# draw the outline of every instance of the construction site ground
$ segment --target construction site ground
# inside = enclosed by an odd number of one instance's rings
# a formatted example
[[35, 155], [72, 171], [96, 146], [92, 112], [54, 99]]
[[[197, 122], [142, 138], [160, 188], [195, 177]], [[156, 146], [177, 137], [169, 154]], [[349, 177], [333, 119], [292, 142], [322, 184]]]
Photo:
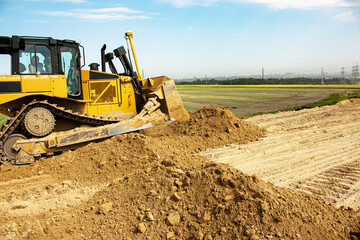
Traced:
[[299, 192], [304, 192], [321, 198], [337, 207], [346, 206], [358, 211], [360, 207], [360, 99], [352, 99], [341, 102], [334, 106], [328, 106], [317, 108], [263, 115], [248, 119], [248, 121], [267, 130], [266, 137], [258, 141], [242, 145], [234, 145], [206, 151], [203, 155], [216, 162], [228, 164], [248, 174], [255, 174], [262, 179], [273, 183], [277, 186], [284, 187]]
[[0, 165], [0, 239], [246, 239], [357, 239], [360, 233], [359, 210], [359, 155], [360, 100], [346, 100], [334, 106], [254, 117], [245, 121], [237, 118], [227, 109], [208, 107], [192, 114], [188, 122], [175, 122], [167, 126], [143, 130], [138, 133], [121, 135], [46, 159], [41, 159], [34, 164], [25, 166]]

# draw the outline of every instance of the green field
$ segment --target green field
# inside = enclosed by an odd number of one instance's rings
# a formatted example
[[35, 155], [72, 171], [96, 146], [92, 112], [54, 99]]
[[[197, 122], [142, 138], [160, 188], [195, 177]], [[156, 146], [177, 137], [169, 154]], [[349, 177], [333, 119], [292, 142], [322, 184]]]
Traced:
[[345, 96], [354, 91], [359, 92], [359, 86], [350, 86], [353, 88], [340, 88], [341, 86], [332, 86], [328, 87], [307, 85], [308, 86], [258, 86], [257, 87], [251, 86], [179, 86], [177, 88], [182, 98], [184, 105], [187, 110], [195, 111], [205, 106], [214, 106], [225, 107], [231, 110], [236, 116], [246, 116], [261, 113], [266, 113], [289, 109], [311, 104], [317, 102], [321, 102], [328, 98], [333, 94], [338, 93], [342, 93], [341, 96]]

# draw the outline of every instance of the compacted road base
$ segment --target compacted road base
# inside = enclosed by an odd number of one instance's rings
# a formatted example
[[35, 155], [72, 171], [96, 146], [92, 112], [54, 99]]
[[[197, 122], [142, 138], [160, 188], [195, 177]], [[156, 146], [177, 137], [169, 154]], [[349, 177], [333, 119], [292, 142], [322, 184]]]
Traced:
[[359, 212], [360, 202], [360, 99], [352, 99], [341, 102], [336, 105], [290, 112], [284, 112], [253, 117], [246, 120], [267, 130], [267, 136], [258, 141], [242, 145], [234, 145], [206, 151], [201, 154], [214, 161], [229, 164], [248, 174], [255, 174], [262, 179], [273, 183], [278, 186], [285, 187], [297, 191], [309, 193], [318, 196], [337, 207], [346, 206]]

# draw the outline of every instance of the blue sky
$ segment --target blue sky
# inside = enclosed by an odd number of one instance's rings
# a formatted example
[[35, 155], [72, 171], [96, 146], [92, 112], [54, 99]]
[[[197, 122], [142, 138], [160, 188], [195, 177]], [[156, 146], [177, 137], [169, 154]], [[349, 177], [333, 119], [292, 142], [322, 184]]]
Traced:
[[[146, 77], [165, 75], [174, 78], [209, 77], [260, 74], [263, 66], [266, 74], [291, 72], [302, 73], [320, 73], [322, 66], [326, 72], [334, 73], [340, 72], [342, 66], [349, 75], [353, 64], [360, 61], [360, 0], [125, 0], [121, 1], [65, 0], [0, 0], [0, 35], [5, 36], [17, 35], [40, 36], [49, 36], [59, 39], [71, 39], [80, 42], [85, 48], [87, 65], [93, 62], [100, 62], [100, 48], [106, 42], [109, 51], [125, 44], [124, 33], [129, 30], [134, 31], [134, 42], [140, 66]], [[2, 56], [0, 69], [1, 73], [8, 71]]]

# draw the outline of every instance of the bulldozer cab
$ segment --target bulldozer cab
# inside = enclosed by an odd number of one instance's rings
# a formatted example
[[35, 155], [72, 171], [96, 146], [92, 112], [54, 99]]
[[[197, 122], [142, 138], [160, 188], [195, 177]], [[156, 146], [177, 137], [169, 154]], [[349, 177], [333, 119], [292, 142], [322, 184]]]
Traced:
[[[81, 80], [81, 75], [80, 71], [81, 67], [80, 60], [81, 57], [79, 49], [79, 44], [74, 41], [68, 40], [56, 40], [52, 38], [36, 37], [25, 37], [13, 36], [11, 37], [0, 37], [0, 54], [9, 54], [11, 57], [11, 74], [20, 77], [21, 80], [25, 79], [29, 79], [36, 76], [41, 76], [48, 75], [50, 79], [52, 75], [64, 75], [66, 78], [67, 94], [69, 98], [80, 99], [82, 98]], [[17, 88], [15, 92], [21, 92]], [[35, 80], [33, 84], [37, 84]]]

